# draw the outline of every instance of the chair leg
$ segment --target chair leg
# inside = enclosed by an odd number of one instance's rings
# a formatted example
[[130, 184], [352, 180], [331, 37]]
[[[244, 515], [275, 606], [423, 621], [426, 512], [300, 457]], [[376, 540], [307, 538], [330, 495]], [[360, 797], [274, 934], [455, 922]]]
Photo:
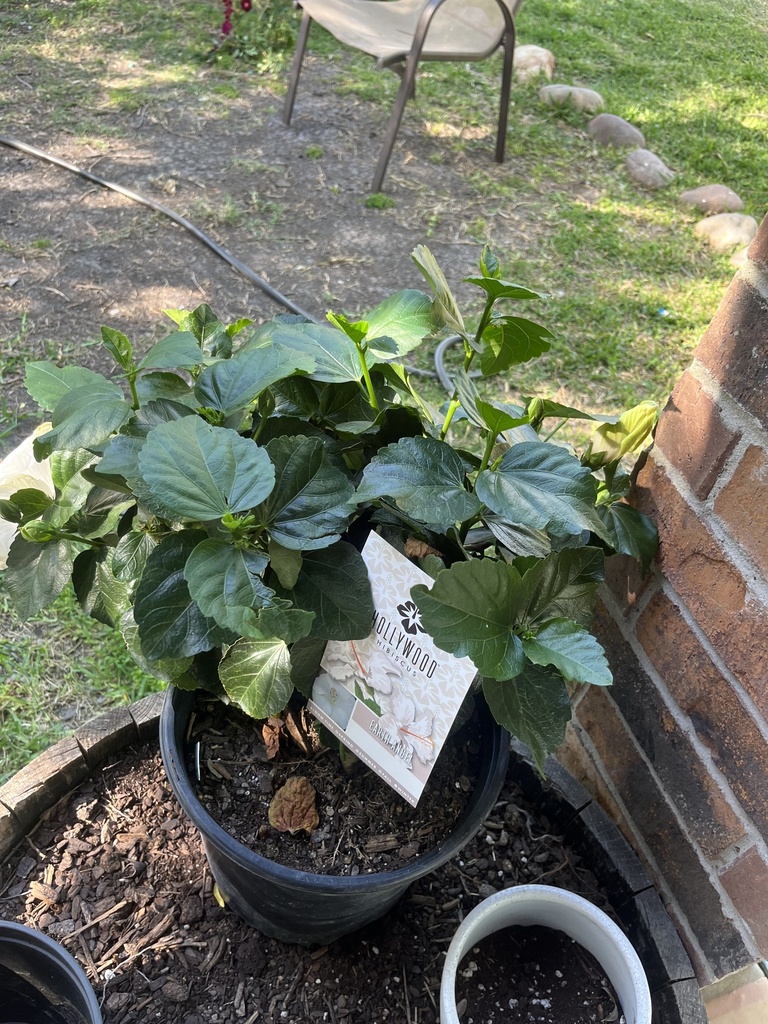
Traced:
[[283, 121], [286, 126], [290, 125], [291, 118], [304, 55], [312, 19], [307, 13], [303, 12], [298, 36], [296, 49], [292, 66], [283, 112]]
[[514, 29], [505, 31], [503, 43], [504, 57], [498, 126], [495, 159], [497, 163], [503, 163], [504, 157], [512, 78], [515, 37]]
[[417, 59], [413, 59], [409, 56], [405, 66], [405, 70], [401, 77], [401, 82], [394, 108], [390, 119], [382, 148], [376, 168], [371, 188], [372, 193], [379, 192], [384, 179], [394, 143], [408, 98], [414, 94]]

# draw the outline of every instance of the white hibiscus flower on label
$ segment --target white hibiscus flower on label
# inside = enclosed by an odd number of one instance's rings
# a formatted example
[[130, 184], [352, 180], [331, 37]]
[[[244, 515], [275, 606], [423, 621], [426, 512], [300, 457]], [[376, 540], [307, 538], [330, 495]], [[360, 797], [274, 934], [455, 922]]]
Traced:
[[[34, 489], [42, 491], [50, 498], [55, 498], [55, 490], [51, 477], [50, 459], [39, 463], [34, 459], [33, 443], [35, 438], [51, 430], [51, 423], [44, 423], [37, 427], [35, 431], [11, 452], [0, 463], [0, 499], [8, 499], [16, 492], [23, 489]], [[6, 569], [9, 550], [18, 532], [18, 525], [0, 518], [0, 569]]]
[[394, 688], [391, 697], [391, 711], [383, 715], [380, 720], [380, 727], [386, 731], [394, 742], [403, 744], [409, 750], [425, 765], [435, 758], [435, 744], [431, 737], [433, 726], [433, 716], [431, 712], [417, 706], [413, 699]]

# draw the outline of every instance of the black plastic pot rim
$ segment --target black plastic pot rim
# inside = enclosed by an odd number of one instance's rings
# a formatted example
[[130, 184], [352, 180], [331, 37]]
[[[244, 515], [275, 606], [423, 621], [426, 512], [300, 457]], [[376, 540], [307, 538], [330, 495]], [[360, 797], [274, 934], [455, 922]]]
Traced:
[[[160, 723], [160, 742], [163, 761], [175, 794], [184, 811], [203, 836], [205, 840], [245, 870], [269, 875], [281, 884], [302, 891], [309, 881], [315, 891], [340, 895], [346, 891], [358, 893], [377, 889], [385, 875], [389, 886], [400, 881], [404, 887], [443, 864], [442, 850], [449, 843], [454, 846], [463, 829], [467, 835], [459, 842], [462, 847], [476, 832], [482, 823], [470, 823], [469, 819], [481, 795], [478, 789], [474, 791], [464, 811], [450, 834], [422, 857], [405, 866], [384, 872], [373, 872], [352, 876], [323, 875], [288, 867], [264, 857], [237, 841], [211, 817], [199, 801], [190, 782], [181, 750], [182, 764], [176, 761], [175, 717], [178, 712], [177, 703], [192, 702], [194, 695], [171, 686], [166, 692]], [[486, 755], [489, 759], [495, 756], [499, 744], [509, 740], [504, 730], [493, 730], [493, 747]], [[490, 782], [501, 784], [506, 774], [508, 759], [502, 757]]]
[[41, 956], [55, 963], [71, 980], [81, 1001], [80, 1005], [74, 1004], [78, 1012], [87, 1011], [87, 1024], [102, 1024], [102, 1018], [97, 998], [83, 970], [67, 950], [46, 934], [22, 924], [0, 920], [0, 946], [9, 945], [22, 950], [28, 950], [37, 957]]

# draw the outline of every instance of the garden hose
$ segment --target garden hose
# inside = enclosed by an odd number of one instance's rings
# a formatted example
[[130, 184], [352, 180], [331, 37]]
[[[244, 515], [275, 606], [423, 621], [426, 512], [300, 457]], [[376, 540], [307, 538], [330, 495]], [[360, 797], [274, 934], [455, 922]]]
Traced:
[[[262, 291], [275, 302], [290, 312], [308, 319], [316, 323], [320, 322], [257, 274], [249, 267], [230, 253], [187, 219], [165, 205], [132, 190], [103, 178], [53, 155], [11, 137], [0, 135], [0, 143], [25, 154], [58, 166], [102, 187], [113, 191], [166, 216], [190, 233]], [[446, 391], [452, 394], [454, 389], [452, 381], [445, 368], [444, 355], [448, 348], [461, 340], [460, 335], [453, 335], [441, 342], [434, 355], [435, 372], [412, 366], [405, 367], [409, 373], [438, 378]]]

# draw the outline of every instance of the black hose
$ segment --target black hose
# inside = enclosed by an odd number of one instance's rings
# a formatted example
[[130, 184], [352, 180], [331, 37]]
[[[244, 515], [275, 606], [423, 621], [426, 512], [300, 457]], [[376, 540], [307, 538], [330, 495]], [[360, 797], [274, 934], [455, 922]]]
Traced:
[[132, 200], [163, 214], [185, 229], [254, 284], [274, 301], [291, 312], [317, 322], [315, 318], [273, 287], [250, 268], [222, 247], [188, 220], [163, 204], [153, 200], [113, 182], [108, 181], [90, 172], [13, 138], [0, 135], [0, 143], [11, 148], [66, 169], [100, 186], [116, 192]]
[[[60, 167], [102, 187], [116, 192], [167, 217], [186, 230], [255, 285], [276, 303], [291, 312], [317, 323], [321, 322], [273, 287], [249, 267], [226, 250], [191, 222], [163, 204], [101, 177], [53, 155], [10, 137], [0, 135], [0, 144]], [[436, 372], [410, 366], [406, 367], [409, 373], [438, 378], [449, 393], [453, 393], [453, 385], [444, 368], [443, 355], [448, 347], [461, 339], [457, 334], [442, 342], [435, 354]]]

